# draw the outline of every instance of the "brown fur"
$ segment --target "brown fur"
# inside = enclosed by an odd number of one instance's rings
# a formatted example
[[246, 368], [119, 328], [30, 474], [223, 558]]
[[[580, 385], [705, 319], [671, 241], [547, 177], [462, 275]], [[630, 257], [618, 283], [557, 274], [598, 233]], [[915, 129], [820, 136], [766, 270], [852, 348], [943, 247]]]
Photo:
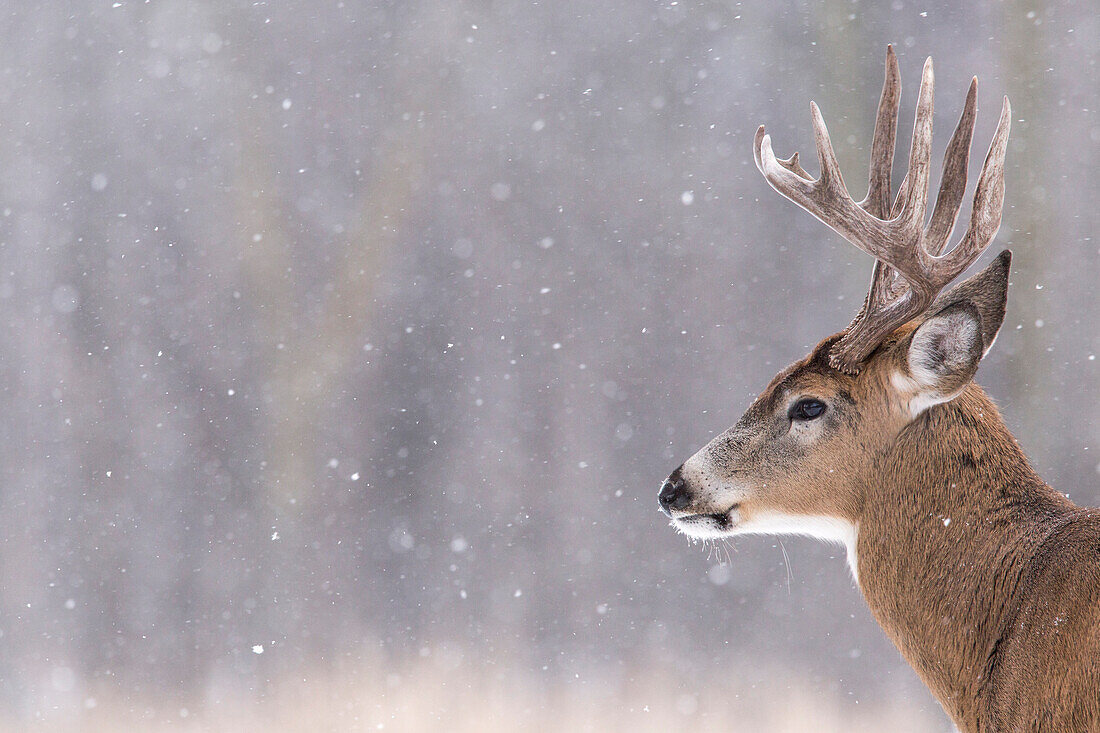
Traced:
[[858, 543], [860, 586], [874, 616], [963, 731], [1100, 731], [1100, 510], [1080, 509], [1044, 483], [1031, 469], [989, 398], [973, 383], [957, 399], [931, 408], [906, 427], [888, 449], [878, 456], [859, 491], [863, 498]]

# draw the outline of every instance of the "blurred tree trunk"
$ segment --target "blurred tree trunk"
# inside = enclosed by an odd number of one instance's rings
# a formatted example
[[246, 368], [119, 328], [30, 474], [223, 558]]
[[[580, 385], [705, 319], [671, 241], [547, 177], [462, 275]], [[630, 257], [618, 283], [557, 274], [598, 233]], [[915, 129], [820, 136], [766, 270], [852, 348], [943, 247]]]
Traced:
[[1049, 348], [1056, 337], [1057, 325], [1048, 314], [1076, 300], [1074, 294], [1060, 294], [1038, 288], [1053, 281], [1060, 264], [1059, 249], [1064, 237], [1058, 217], [1052, 215], [1045, 183], [1059, 154], [1051, 146], [1061, 138], [1053, 133], [1056, 127], [1057, 91], [1049, 77], [1051, 41], [1044, 26], [1036, 22], [1035, 5], [1024, 0], [1010, 0], [1001, 6], [1004, 41], [999, 46], [1002, 52], [1000, 65], [1014, 111], [1006, 175], [1006, 207], [1000, 240], [1010, 237], [1013, 245], [1013, 278], [1009, 301], [1010, 315], [1004, 328], [1023, 326], [1004, 341], [1011, 345], [1011, 367], [1007, 370], [1011, 404], [1010, 425], [1040, 472], [1053, 481], [1048, 468], [1058, 443], [1057, 396], [1063, 387], [1054, 380]]
[[[441, 113], [447, 110], [456, 85], [440, 73], [456, 33], [459, 12], [434, 13], [424, 10], [400, 43], [398, 56], [411, 62], [396, 66], [387, 87], [402, 90], [402, 97], [390, 101], [390, 115], [375, 137], [381, 143], [361, 165], [365, 172], [358, 217], [336, 250], [340, 255], [325, 264], [331, 272], [315, 309], [306, 298], [312, 242], [298, 241], [285, 177], [290, 173], [272, 168], [274, 136], [250, 108], [239, 111], [241, 155], [237, 184], [237, 234], [247, 286], [246, 301], [255, 312], [256, 341], [264, 371], [260, 380], [267, 419], [263, 430], [267, 502], [281, 540], [268, 543], [269, 597], [281, 605], [281, 616], [272, 608], [274, 632], [283, 637], [306, 622], [304, 617], [324, 608], [321, 580], [327, 576], [325, 554], [335, 552], [334, 543], [320, 531], [331, 508], [321, 487], [329, 456], [319, 451], [339, 440], [331, 431], [331, 419], [350, 390], [349, 375], [364, 355], [364, 338], [379, 327], [378, 311], [387, 296], [379, 292], [379, 283], [392, 283], [403, 274], [402, 262], [416, 262], [415, 226], [433, 176], [433, 160], [447, 136]], [[392, 517], [370, 513], [378, 505], [389, 506], [398, 491], [404, 514], [417, 518], [424, 514], [423, 487], [406, 480], [394, 481], [372, 471], [354, 486], [363, 495], [353, 504], [358, 512], [378, 518], [372, 537], [343, 539], [367, 542], [373, 550], [369, 564], [386, 564], [391, 560], [386, 541]], [[384, 400], [369, 393], [358, 395], [360, 408], [384, 438], [390, 415], [379, 412]], [[396, 581], [397, 571], [380, 596], [411, 600], [407, 584]], [[392, 460], [389, 455], [367, 456], [367, 469]], [[358, 448], [369, 453], [385, 449], [386, 441]], [[423, 457], [418, 451], [408, 460], [415, 462]], [[303, 595], [299, 590], [312, 587], [312, 594]]]

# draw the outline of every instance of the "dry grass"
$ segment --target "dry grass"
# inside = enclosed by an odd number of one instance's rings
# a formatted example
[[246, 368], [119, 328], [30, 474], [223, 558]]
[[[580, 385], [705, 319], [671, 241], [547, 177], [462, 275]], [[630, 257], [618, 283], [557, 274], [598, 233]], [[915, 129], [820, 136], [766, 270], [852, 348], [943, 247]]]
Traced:
[[[125, 731], [281, 731], [311, 733], [326, 731], [558, 731], [813, 731], [817, 733], [890, 730], [899, 733], [949, 730], [938, 710], [923, 710], [902, 701], [887, 707], [862, 705], [853, 700], [824, 699], [820, 691], [780, 670], [769, 677], [775, 684], [745, 689], [713, 679], [705, 687], [649, 670], [545, 683], [529, 675], [492, 672], [460, 666], [448, 670], [427, 661], [401, 673], [360, 667], [352, 671], [315, 670], [299, 679], [271, 684], [262, 695], [212, 688], [201, 703], [188, 705], [152, 699], [128, 700], [116, 691], [101, 690], [94, 696], [81, 694], [47, 700], [19, 720], [10, 715], [0, 718], [0, 729], [70, 732]], [[728, 677], [735, 681], [739, 675], [732, 669]]]

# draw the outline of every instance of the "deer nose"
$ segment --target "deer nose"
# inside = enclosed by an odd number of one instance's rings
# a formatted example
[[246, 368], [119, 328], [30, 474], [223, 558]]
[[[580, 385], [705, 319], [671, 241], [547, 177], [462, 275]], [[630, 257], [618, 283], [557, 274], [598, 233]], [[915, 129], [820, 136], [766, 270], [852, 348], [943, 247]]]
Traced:
[[674, 471], [665, 481], [662, 486], [658, 497], [660, 510], [671, 516], [672, 510], [679, 510], [685, 508], [690, 502], [689, 492], [686, 487], [686, 483], [681, 474], [682, 466]]

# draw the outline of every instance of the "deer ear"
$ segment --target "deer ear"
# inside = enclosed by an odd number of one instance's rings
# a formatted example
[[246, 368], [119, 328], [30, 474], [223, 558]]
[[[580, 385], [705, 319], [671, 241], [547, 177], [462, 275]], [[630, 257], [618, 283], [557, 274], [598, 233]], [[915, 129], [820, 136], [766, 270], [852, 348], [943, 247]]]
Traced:
[[1005, 249], [985, 269], [942, 294], [936, 299], [926, 313], [937, 314], [953, 304], [969, 302], [976, 308], [980, 316], [982, 348], [982, 357], [986, 354], [992, 346], [1003, 322], [1006, 310], [1008, 283], [1011, 259], [1011, 252]]
[[983, 355], [982, 323], [978, 308], [967, 299], [948, 306], [923, 322], [913, 333], [908, 347], [907, 362], [910, 374], [919, 387], [925, 407], [952, 399], [963, 389], [973, 376]]
[[921, 324], [910, 337], [907, 353], [908, 370], [918, 389], [918, 394], [910, 402], [910, 410], [914, 416], [931, 406], [953, 399], [973, 377], [981, 359], [991, 347], [1004, 320], [1006, 306], [1011, 253], [1006, 249], [985, 269], [938, 297], [927, 311]]

